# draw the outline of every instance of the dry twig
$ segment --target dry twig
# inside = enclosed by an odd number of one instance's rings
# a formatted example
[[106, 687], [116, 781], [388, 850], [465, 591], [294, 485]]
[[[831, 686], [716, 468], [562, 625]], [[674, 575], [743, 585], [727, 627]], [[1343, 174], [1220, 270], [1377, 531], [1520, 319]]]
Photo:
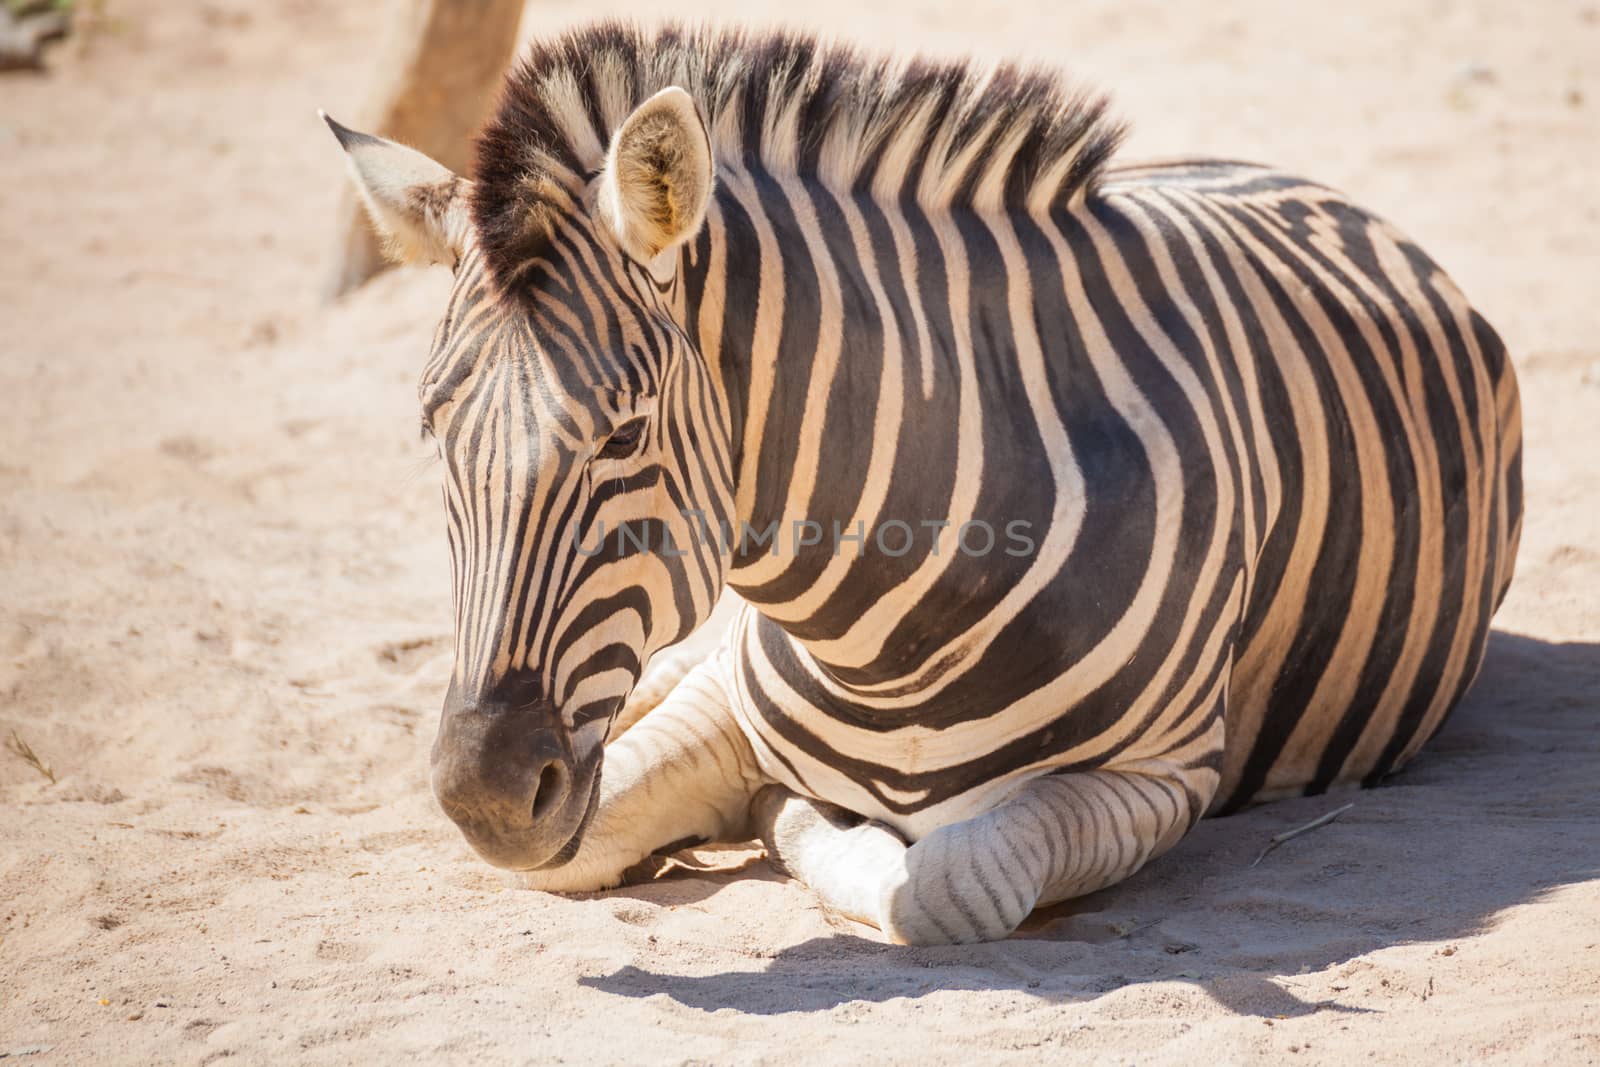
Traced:
[[1272, 851], [1280, 845], [1300, 835], [1328, 824], [1353, 807], [1354, 801], [1329, 812], [1303, 825], [1273, 836], [1265, 847], [1249, 867], [1255, 867]]

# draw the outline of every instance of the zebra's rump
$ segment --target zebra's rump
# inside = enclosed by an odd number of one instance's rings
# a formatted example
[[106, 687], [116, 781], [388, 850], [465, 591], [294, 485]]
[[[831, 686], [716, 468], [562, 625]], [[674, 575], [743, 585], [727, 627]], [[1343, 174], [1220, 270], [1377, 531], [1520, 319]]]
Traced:
[[1251, 360], [1269, 437], [1259, 467], [1276, 473], [1278, 488], [1265, 491], [1273, 512], [1256, 547], [1229, 686], [1222, 781], [1211, 810], [1355, 783], [1370, 784], [1403, 766], [1438, 728], [1467, 689], [1480, 664], [1492, 615], [1510, 582], [1522, 516], [1520, 408], [1514, 372], [1500, 339], [1432, 260], [1402, 234], [1331, 190], [1259, 168], [1188, 162], [1116, 175], [1116, 185], [1137, 178], [1155, 196], [1227, 230], [1235, 243], [1210, 266], [1233, 271], [1245, 297], [1232, 305], [1247, 332], [1273, 338], [1272, 358]]

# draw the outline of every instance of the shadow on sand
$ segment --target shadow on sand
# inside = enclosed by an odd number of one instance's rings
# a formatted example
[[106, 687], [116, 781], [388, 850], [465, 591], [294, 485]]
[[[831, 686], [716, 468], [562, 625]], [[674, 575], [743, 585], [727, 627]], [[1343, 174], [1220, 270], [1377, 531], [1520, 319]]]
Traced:
[[[1600, 874], [1600, 644], [1552, 643], [1496, 631], [1479, 682], [1414, 765], [1376, 790], [1282, 802], [1202, 823], [1176, 849], [1122, 885], [1036, 913], [1012, 939], [996, 944], [930, 949], [900, 948], [842, 932], [783, 948], [763, 968], [684, 977], [628, 966], [580, 983], [627, 998], [663, 994], [690, 1008], [765, 1014], [827, 1010], [847, 1002], [916, 998], [932, 991], [1013, 989], [1056, 1001], [1088, 1000], [1125, 985], [1156, 981], [1190, 981], [1235, 1013], [1268, 1017], [1363, 1009], [1301, 999], [1271, 979], [1327, 968], [1389, 945], [1459, 939], [1492, 926], [1499, 911]], [[1335, 823], [1286, 843], [1255, 868], [1248, 866], [1270, 837], [1353, 799], [1356, 806]], [[733, 878], [774, 877], [763, 862], [739, 874], [691, 877], [709, 895]], [[654, 897], [654, 886], [619, 891]]]

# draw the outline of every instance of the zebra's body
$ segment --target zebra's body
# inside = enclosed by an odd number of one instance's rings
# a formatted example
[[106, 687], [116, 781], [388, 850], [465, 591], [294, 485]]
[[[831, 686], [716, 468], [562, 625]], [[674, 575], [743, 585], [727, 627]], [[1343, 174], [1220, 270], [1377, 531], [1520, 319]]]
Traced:
[[[839, 909], [913, 942], [1002, 936], [1035, 905], [1114, 883], [1172, 844], [1207, 810], [1383, 777], [1414, 755], [1470, 684], [1511, 570], [1520, 523], [1520, 415], [1511, 365], [1494, 333], [1420, 249], [1333, 191], [1260, 167], [1203, 161], [1104, 171], [1115, 136], [1096, 102], [1063, 96], [1050, 78], [869, 62], [798, 39], [641, 33], [604, 26], [534, 50], [484, 137], [468, 222], [462, 182], [344, 133], [379, 222], [457, 267], [457, 288], [423, 381], [424, 410], [447, 460], [459, 655], [434, 760], [439, 797], [482, 853], [550, 888], [599, 888], [664, 846], [761, 833], [786, 865]], [[649, 655], [705, 617], [725, 581], [748, 601], [721, 649], [601, 757], [609, 726]], [[655, 551], [593, 536], [607, 518], [655, 532]], [[986, 553], [968, 552], [967, 528], [999, 533]]]
[[[1502, 446], [1502, 405], [1515, 432], [1516, 388], [1497, 338], [1415, 246], [1332, 191], [1260, 167], [1188, 164], [1112, 175], [1092, 200], [1043, 220], [990, 219], [972, 224], [946, 257], [965, 259], [967, 335], [1000, 340], [962, 350], [929, 389], [916, 382], [916, 336], [881, 343], [876, 326], [844, 315], [846, 345], [829, 371], [853, 397], [879, 389], [883, 350], [904, 352], [899, 384], [905, 484], [873, 499], [864, 521], [946, 514], [955, 462], [916, 454], [925, 426], [960, 422], [957, 378], [978, 379], [984, 458], [968, 476], [992, 495], [969, 513], [996, 528], [1023, 517], [1039, 537], [1035, 555], [961, 558], [946, 532], [945, 559], [904, 609], [889, 599], [931, 548], [930, 536], [893, 571], [882, 558], [833, 558], [826, 538], [809, 559], [736, 561], [729, 580], [753, 606], [736, 633], [741, 712], [766, 769], [789, 787], [883, 821], [912, 836], [982, 810], [1021, 779], [1046, 771], [1179, 757], [1194, 774], [1217, 770], [1194, 812], [1378, 778], [1402, 764], [1433, 731], [1476, 671], [1491, 613], [1507, 583], [1517, 512], [1515, 442]], [[846, 527], [861, 519], [871, 457], [841, 450], [803, 512]], [[798, 426], [779, 454], [848, 434], [823, 420]], [[818, 361], [812, 352], [781, 347], [777, 360], [803, 381]], [[1015, 379], [983, 382], [980, 366], [1016, 363]], [[854, 286], [859, 294], [900, 284], [886, 272]], [[1225, 739], [1208, 739], [1228, 692]], [[1296, 227], [1321, 230], [1320, 250], [1296, 239]], [[880, 270], [900, 262], [883, 255], [851, 269]], [[766, 583], [745, 574], [758, 566], [780, 577]], [[1020, 607], [1015, 590], [1031, 578], [1035, 588]], [[994, 273], [970, 269], [985, 258], [1004, 264]], [[1468, 522], [1446, 531], [1451, 506]], [[804, 247], [792, 232], [775, 243]]]

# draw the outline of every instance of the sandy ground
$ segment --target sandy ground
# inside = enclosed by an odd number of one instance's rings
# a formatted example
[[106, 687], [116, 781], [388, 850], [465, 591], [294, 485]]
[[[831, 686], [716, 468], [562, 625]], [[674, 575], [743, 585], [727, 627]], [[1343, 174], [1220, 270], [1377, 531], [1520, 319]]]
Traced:
[[[1249, 866], [1267, 839], [1343, 802], [1317, 797], [1205, 823], [1172, 854], [1123, 886], [1035, 917], [1020, 937], [980, 948], [904, 951], [833, 923], [754, 852], [706, 852], [657, 883], [577, 900], [512, 890], [468, 852], [426, 791], [426, 757], [449, 660], [447, 558], [435, 478], [416, 439], [413, 385], [448, 281], [442, 273], [388, 276], [332, 309], [316, 303], [341, 163], [312, 109], [358, 112], [381, 16], [381, 4], [111, 2], [121, 28], [58, 55], [51, 76], [0, 80], [0, 735], [15, 730], [55, 772], [55, 783], [0, 752], [0, 1051], [24, 1062], [453, 1059], [499, 1062], [1216, 1061], [1597, 1062], [1600, 1048], [1600, 318], [1600, 7], [1553, 0], [1534, 5], [1360, 0], [1317, 7], [1236, 0], [1190, 6], [1099, 0], [981, 12], [970, 4], [811, 0], [805, 20], [870, 42], [1050, 59], [1111, 90], [1136, 131], [1125, 157], [1197, 152], [1273, 160], [1342, 187], [1412, 231], [1471, 293], [1516, 354], [1527, 415], [1527, 522], [1519, 568], [1478, 688], [1421, 761], [1338, 820]], [[551, 0], [529, 15], [533, 32], [627, 5]], [[777, 0], [717, 0], [694, 13], [748, 19], [797, 13]]]

